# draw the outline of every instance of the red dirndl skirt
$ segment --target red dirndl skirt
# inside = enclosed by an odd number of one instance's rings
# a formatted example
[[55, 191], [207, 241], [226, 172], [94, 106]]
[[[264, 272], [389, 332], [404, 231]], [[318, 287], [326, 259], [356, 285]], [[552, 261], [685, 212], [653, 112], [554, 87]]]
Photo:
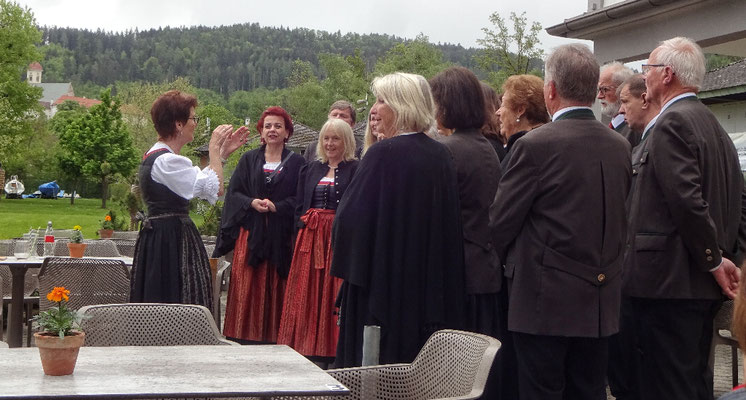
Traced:
[[276, 343], [285, 289], [286, 281], [280, 277], [275, 267], [264, 261], [258, 266], [248, 266], [249, 252], [247, 242], [249, 231], [241, 228], [235, 247], [226, 307], [223, 334], [227, 337], [253, 341]]
[[286, 292], [278, 338], [278, 343], [287, 344], [303, 355], [312, 356], [335, 357], [339, 329], [335, 312], [335, 300], [343, 280], [330, 276], [330, 270], [332, 258], [331, 243], [332, 224], [336, 210], [316, 209], [309, 209], [301, 219], [307, 225], [298, 234], [288, 280], [288, 288]]

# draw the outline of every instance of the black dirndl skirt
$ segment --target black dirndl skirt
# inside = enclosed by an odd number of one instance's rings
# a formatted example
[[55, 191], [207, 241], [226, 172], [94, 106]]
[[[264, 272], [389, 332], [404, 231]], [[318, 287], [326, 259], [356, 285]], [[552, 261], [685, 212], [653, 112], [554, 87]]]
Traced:
[[189, 216], [180, 215], [149, 217], [141, 230], [136, 241], [131, 280], [130, 302], [148, 302], [194, 304], [203, 305], [212, 311], [212, 279], [208, 256], [199, 232]]

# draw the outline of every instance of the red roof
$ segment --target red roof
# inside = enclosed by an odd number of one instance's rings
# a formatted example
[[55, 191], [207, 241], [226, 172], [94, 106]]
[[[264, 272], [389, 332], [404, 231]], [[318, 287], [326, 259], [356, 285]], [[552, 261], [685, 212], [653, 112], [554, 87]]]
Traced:
[[34, 62], [29, 65], [28, 69], [34, 71], [42, 71], [43, 69], [40, 63], [38, 62]]
[[85, 97], [77, 97], [65, 95], [57, 99], [54, 103], [56, 105], [60, 104], [66, 101], [74, 101], [83, 106], [89, 108], [94, 105], [101, 104], [100, 100], [84, 98]]

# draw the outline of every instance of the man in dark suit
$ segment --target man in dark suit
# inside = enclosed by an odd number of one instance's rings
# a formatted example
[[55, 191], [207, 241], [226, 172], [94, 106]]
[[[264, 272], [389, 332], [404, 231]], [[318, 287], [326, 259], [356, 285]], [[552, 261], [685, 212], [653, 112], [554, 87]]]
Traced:
[[609, 126], [628, 140], [633, 148], [639, 143], [640, 137], [640, 132], [634, 132], [625, 121], [624, 116], [619, 113], [620, 107], [620, 103], [618, 91], [623, 82], [634, 74], [632, 70], [619, 62], [612, 62], [601, 67], [598, 88], [597, 98], [601, 106], [603, 115], [611, 119]]
[[[623, 295], [622, 300], [620, 326], [619, 333], [609, 338], [609, 352], [608, 381], [611, 392], [617, 400], [629, 400], [638, 398], [637, 391], [635, 386], [637, 373], [635, 334], [635, 325], [636, 321], [629, 305], [629, 298]], [[646, 87], [644, 77], [640, 74], [636, 74], [624, 81], [616, 91], [621, 105], [619, 111], [630, 129], [639, 137], [647, 138], [650, 130], [655, 125], [655, 120], [660, 110], [659, 106], [648, 101], [646, 94]], [[632, 176], [631, 193], [635, 192], [636, 179], [640, 161], [647, 150], [646, 141], [642, 140], [640, 144], [632, 149]], [[633, 229], [628, 235], [628, 243], [635, 233]], [[628, 205], [632, 198], [628, 196]], [[627, 221], [630, 227], [635, 225]]]
[[512, 157], [499, 184], [495, 200], [490, 209], [490, 226], [494, 244], [504, 264], [509, 293], [508, 329], [512, 332], [518, 362], [519, 392], [521, 400], [546, 399], [605, 400], [605, 375], [608, 352], [607, 337], [618, 331], [622, 265], [626, 232], [625, 199], [628, 193], [631, 171], [629, 142], [596, 120], [590, 108], [595, 98], [599, 68], [592, 53], [585, 45], [573, 44], [558, 47], [546, 61], [544, 97], [553, 121], [528, 133], [514, 144]]
[[639, 358], [638, 387], [641, 399], [711, 399], [713, 379], [708, 363], [714, 317], [725, 294], [733, 299], [741, 273], [730, 260], [740, 258], [739, 227], [743, 179], [734, 145], [714, 116], [695, 96], [705, 75], [705, 58], [698, 45], [687, 38], [674, 38], [661, 43], [642, 67], [646, 82], [648, 101], [662, 108], [653, 128], [644, 138], [640, 155], [635, 161], [636, 179], [634, 190], [630, 195], [629, 215], [634, 241], [626, 260], [623, 292], [628, 296], [635, 324]]

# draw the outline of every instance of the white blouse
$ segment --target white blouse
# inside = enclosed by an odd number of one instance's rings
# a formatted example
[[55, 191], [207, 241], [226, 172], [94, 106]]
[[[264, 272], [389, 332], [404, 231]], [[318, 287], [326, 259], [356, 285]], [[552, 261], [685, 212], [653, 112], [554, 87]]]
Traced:
[[217, 201], [219, 188], [219, 180], [217, 175], [209, 166], [202, 170], [198, 167], [193, 165], [189, 158], [175, 154], [169, 146], [161, 142], [157, 142], [147, 153], [161, 149], [168, 149], [169, 153], [163, 154], [156, 159], [151, 170], [151, 178], [156, 182], [164, 185], [169, 189], [181, 197], [190, 200], [195, 197], [205, 199], [212, 205]]

